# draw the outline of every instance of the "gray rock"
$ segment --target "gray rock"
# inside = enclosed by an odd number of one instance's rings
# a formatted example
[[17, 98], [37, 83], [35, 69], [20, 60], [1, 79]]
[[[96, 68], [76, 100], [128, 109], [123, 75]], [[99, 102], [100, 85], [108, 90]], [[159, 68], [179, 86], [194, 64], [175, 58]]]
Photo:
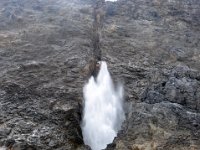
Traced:
[[6, 137], [10, 134], [11, 130], [11, 128], [0, 128], [0, 138], [5, 138]]
[[199, 93], [200, 86], [200, 82], [194, 77], [197, 76], [198, 72], [194, 72], [193, 70], [186, 69], [188, 70], [182, 70], [181, 71], [179, 67], [172, 70], [172, 73], [167, 80], [152, 86], [153, 87], [147, 87], [149, 88], [145, 91], [144, 96], [142, 99], [144, 101], [151, 104], [158, 103], [164, 101], [169, 101], [171, 102], [180, 104], [190, 109], [195, 110], [199, 112], [200, 104], [199, 98], [200, 99], [199, 95], [196, 93]]
[[[200, 41], [200, 0], [178, 0], [174, 1], [158, 0], [119, 0], [115, 2], [105, 2], [105, 17], [101, 23], [100, 34], [94, 34], [99, 36], [101, 59], [107, 61], [109, 70], [115, 83], [123, 83], [125, 91], [125, 106], [127, 120], [123, 124], [122, 129], [112, 143], [108, 145], [107, 149], [112, 149], [124, 150], [128, 149], [139, 150], [183, 150], [188, 149], [198, 150], [200, 146], [200, 116]], [[80, 126], [83, 100], [82, 89], [86, 81], [82, 75], [82, 70], [88, 63], [93, 54], [94, 45], [92, 28], [94, 19], [93, 14], [94, 0], [62, 0], [56, 1], [42, 0], [1, 0], [0, 7], [0, 105], [0, 147], [17, 150], [66, 150], [82, 150], [90, 148], [84, 145]]]
[[163, 102], [159, 103], [153, 104], [140, 103], [129, 106], [129, 112], [127, 116], [127, 120], [122, 129], [122, 132], [118, 134], [118, 138], [115, 138], [114, 143], [108, 145], [107, 149], [111, 150], [112, 149], [148, 149], [152, 150], [157, 149], [183, 149], [185, 148], [190, 149], [194, 148], [198, 149], [200, 143], [198, 138], [200, 129], [199, 122], [200, 124], [200, 114], [187, 111], [180, 105], [168, 102]]

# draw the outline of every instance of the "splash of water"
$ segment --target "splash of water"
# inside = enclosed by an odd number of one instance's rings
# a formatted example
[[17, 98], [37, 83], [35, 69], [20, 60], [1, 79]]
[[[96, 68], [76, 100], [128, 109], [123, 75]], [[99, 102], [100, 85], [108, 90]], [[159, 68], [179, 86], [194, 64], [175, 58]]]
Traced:
[[101, 62], [101, 67], [98, 75], [96, 81], [95, 81], [94, 77], [91, 77], [88, 82], [83, 89], [85, 103], [84, 101], [84, 108], [82, 126], [82, 130], [85, 144], [90, 146], [93, 150], [100, 150], [106, 148], [107, 144], [112, 143], [113, 140], [121, 126], [121, 125], [125, 118], [124, 112], [122, 106], [123, 92], [123, 88], [124, 87], [120, 86], [116, 89], [115, 89], [110, 75], [108, 71], [106, 62]]

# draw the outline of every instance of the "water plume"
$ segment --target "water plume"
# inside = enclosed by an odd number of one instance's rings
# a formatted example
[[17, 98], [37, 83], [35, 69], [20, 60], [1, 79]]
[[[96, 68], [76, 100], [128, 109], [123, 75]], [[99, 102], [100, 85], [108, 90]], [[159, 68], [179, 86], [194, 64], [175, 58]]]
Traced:
[[122, 86], [118, 86], [117, 88], [114, 87], [113, 82], [110, 75], [108, 71], [106, 62], [101, 62], [101, 67], [98, 75], [95, 82], [94, 77], [91, 77], [88, 82], [85, 86], [83, 90], [84, 96], [84, 108], [82, 124], [82, 130], [85, 144], [90, 146], [93, 150], [100, 150], [106, 148], [107, 144], [111, 143], [116, 136], [119, 129], [120, 129], [121, 125], [125, 118], [125, 117], [122, 105], [123, 95], [123, 88]]

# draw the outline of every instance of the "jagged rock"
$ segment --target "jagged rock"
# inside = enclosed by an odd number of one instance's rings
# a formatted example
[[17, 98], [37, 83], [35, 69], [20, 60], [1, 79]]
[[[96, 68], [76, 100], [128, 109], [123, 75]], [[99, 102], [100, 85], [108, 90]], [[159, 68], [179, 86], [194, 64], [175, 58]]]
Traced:
[[180, 104], [190, 109], [199, 111], [200, 105], [200, 98], [198, 93], [200, 92], [200, 83], [195, 77], [197, 76], [198, 72], [193, 71], [188, 68], [181, 67], [177, 67], [172, 70], [172, 72], [166, 81], [162, 81], [162, 83], [158, 83], [158, 84], [148, 88], [144, 94], [143, 101], [144, 101], [151, 104], [158, 103], [164, 101], [169, 101], [171, 102]]
[[130, 149], [139, 150], [146, 149], [144, 150], [151, 149], [149, 150], [163, 149], [167, 150], [174, 149], [198, 149], [200, 142], [198, 138], [200, 133], [200, 125], [199, 127], [200, 119], [200, 114], [191, 112], [185, 109], [180, 105], [168, 102], [161, 102], [154, 104], [140, 103], [129, 105], [129, 109], [126, 122], [122, 129], [122, 132], [118, 134], [118, 138], [115, 138], [114, 143], [108, 146], [107, 150], [116, 149]]
[[[28, 149], [88, 149], [83, 144], [83, 140], [80, 126], [81, 122], [82, 100], [82, 88], [85, 81], [80, 74], [80, 70], [87, 63], [88, 53], [93, 49], [89, 47], [90, 42], [89, 33], [92, 22], [92, 14], [88, 13], [81, 13], [80, 9], [86, 8], [91, 12], [92, 8], [88, 1], [59, 1], [55, 2], [45, 1], [30, 1], [28, 2], [23, 0], [9, 1], [3, 0], [0, 4], [1, 23], [0, 24], [1, 31], [0, 32], [0, 63], [2, 64], [0, 67], [0, 128], [0, 147], [5, 146], [11, 149], [17, 150]], [[16, 22], [19, 17], [23, 18], [23, 22]]]
[[198, 138], [199, 134], [199, 99], [199, 69], [200, 64], [199, 59], [199, 31], [198, 27], [200, 23], [199, 19], [195, 19], [200, 13], [197, 9], [199, 9], [199, 1], [170, 1], [128, 0], [120, 0], [117, 2], [108, 4], [104, 28], [103, 47], [102, 55], [105, 60], [109, 62], [109, 68], [114, 78], [119, 79], [124, 83], [125, 89], [125, 103], [131, 109], [125, 109], [127, 112], [127, 118], [123, 125], [122, 130], [112, 144], [108, 145], [107, 149], [111, 150], [116, 149], [152, 150], [156, 149], [163, 150], [174, 149], [178, 150], [185, 149], [193, 149], [197, 150], [200, 146]]
[[[109, 70], [115, 83], [124, 83], [126, 119], [117, 137], [107, 148], [111, 150], [115, 149], [124, 150], [128, 149], [139, 150], [190, 150], [198, 150], [200, 146], [200, 118], [199, 113], [200, 101], [200, 29], [200, 0], [194, 0], [119, 0], [115, 2], [106, 2], [100, 29], [97, 34], [99, 42], [97, 46], [101, 51], [101, 59], [107, 61]], [[82, 75], [82, 70], [93, 56], [94, 48], [93, 38], [94, 13], [95, 0], [59, 0], [55, 1], [45, 0], [1, 0], [0, 7], [0, 131], [0, 149], [29, 150], [66, 150], [85, 150], [90, 148], [84, 145], [80, 126], [83, 100], [82, 89], [86, 80]]]

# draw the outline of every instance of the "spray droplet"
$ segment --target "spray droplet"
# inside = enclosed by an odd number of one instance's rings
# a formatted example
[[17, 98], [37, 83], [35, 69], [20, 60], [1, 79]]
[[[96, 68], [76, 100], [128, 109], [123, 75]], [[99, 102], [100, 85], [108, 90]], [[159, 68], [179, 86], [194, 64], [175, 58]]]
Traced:
[[101, 62], [101, 67], [98, 75], [96, 81], [95, 81], [94, 77], [91, 77], [88, 82], [83, 89], [85, 103], [84, 101], [84, 108], [82, 124], [82, 130], [85, 144], [90, 146], [93, 150], [100, 150], [106, 148], [107, 144], [111, 143], [116, 136], [119, 129], [120, 129], [121, 125], [125, 118], [125, 117], [122, 105], [123, 93], [123, 88], [121, 87], [117, 88], [117, 90], [115, 90], [111, 77], [108, 71], [106, 62]]

